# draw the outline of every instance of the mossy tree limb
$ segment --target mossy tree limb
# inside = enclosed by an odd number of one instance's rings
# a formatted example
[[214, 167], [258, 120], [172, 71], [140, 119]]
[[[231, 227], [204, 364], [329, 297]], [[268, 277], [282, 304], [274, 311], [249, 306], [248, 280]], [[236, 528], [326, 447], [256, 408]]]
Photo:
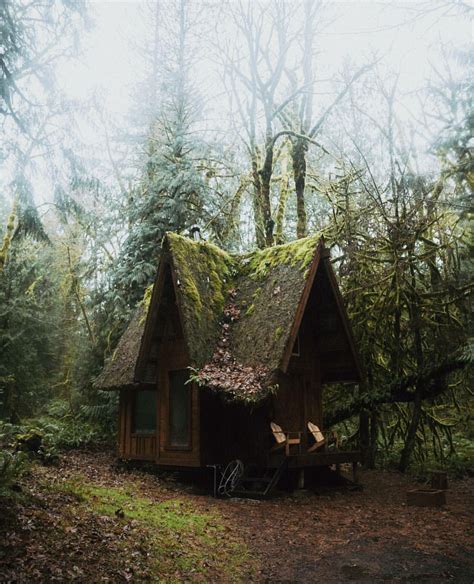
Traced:
[[369, 396], [366, 392], [356, 396], [348, 403], [327, 412], [324, 417], [325, 426], [332, 426], [379, 405], [401, 403], [409, 404], [415, 401], [416, 393], [410, 389], [416, 386], [424, 388], [420, 394], [421, 400], [431, 400], [442, 394], [445, 390], [444, 378], [448, 375], [472, 366], [471, 359], [461, 351], [457, 351], [438, 364], [428, 367], [418, 375], [410, 375], [394, 381], [376, 395]]
[[285, 214], [289, 193], [288, 155], [286, 145], [282, 148], [282, 152], [280, 164], [281, 167], [280, 172], [280, 178], [279, 182], [280, 186], [280, 192], [276, 216], [275, 235], [275, 240], [277, 244], [283, 244], [283, 227]]
[[0, 274], [2, 273], [7, 261], [9, 248], [10, 248], [12, 240], [15, 227], [16, 214], [16, 210], [17, 204], [15, 199], [13, 205], [12, 210], [9, 216], [7, 223], [5, 234], [3, 240], [2, 247], [0, 250]]

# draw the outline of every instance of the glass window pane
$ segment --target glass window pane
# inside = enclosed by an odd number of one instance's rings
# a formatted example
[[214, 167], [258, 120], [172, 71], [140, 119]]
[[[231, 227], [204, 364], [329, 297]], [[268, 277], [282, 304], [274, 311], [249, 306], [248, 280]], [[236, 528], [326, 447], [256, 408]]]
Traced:
[[150, 434], [154, 434], [156, 430], [157, 406], [157, 391], [153, 390], [140, 390], [135, 393], [133, 416], [133, 433]]
[[189, 374], [187, 369], [169, 372], [170, 386], [169, 396], [170, 416], [170, 445], [176, 447], [189, 447], [191, 442], [191, 384], [186, 385]]

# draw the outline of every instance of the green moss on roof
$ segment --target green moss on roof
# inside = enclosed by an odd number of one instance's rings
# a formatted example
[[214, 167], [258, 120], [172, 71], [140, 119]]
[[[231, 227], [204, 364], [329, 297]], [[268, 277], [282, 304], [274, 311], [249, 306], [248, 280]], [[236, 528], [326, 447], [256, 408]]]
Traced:
[[[203, 241], [197, 241], [169, 232], [163, 242], [163, 260], [171, 263], [175, 275], [176, 297], [181, 312], [183, 329], [191, 366], [206, 373], [212, 380], [213, 388], [218, 387], [222, 369], [222, 389], [235, 399], [241, 394], [243, 400], [262, 395], [263, 385], [270, 387], [273, 373], [279, 369], [319, 239], [314, 236], [240, 256], [232, 256], [214, 245]], [[130, 353], [132, 343], [136, 362], [143, 332], [143, 315], [149, 312], [153, 287], [146, 290], [140, 309], [140, 317], [134, 319], [117, 349], [116, 363], [108, 367], [114, 379], [112, 384], [102, 376], [102, 384], [116, 387], [120, 380], [118, 362], [126, 363], [127, 374], [121, 378], [124, 382], [133, 380]]]
[[303, 271], [308, 267], [312, 260], [319, 238], [315, 235], [285, 244], [271, 247], [262, 250], [258, 250], [241, 258], [242, 269], [242, 274], [248, 275], [254, 279], [265, 278], [272, 270], [278, 266], [285, 265], [298, 268]]
[[143, 325], [146, 320], [146, 319], [150, 305], [154, 286], [154, 284], [150, 284], [145, 290], [143, 298], [140, 304], [143, 307], [141, 319], [142, 319], [142, 323]]
[[168, 233], [166, 237], [166, 245], [169, 250], [172, 264], [177, 278], [178, 287], [183, 294], [178, 295], [184, 320], [183, 325], [192, 363], [199, 366], [204, 364], [205, 360], [211, 355], [219, 333], [219, 324], [223, 311], [226, 297], [233, 284], [236, 267], [236, 260], [232, 256], [211, 243], [192, 240], [174, 233]]
[[128, 326], [122, 336], [113, 354], [107, 361], [102, 371], [94, 382], [94, 386], [99, 389], [110, 390], [131, 387], [135, 386], [135, 370], [137, 361], [144, 332], [147, 309], [142, 301], [139, 305]]
[[236, 286], [237, 290], [236, 305], [243, 310], [245, 306], [250, 305], [240, 320], [233, 325], [232, 338], [232, 348], [235, 358], [240, 362], [254, 365], [263, 364], [271, 371], [279, 369], [299, 303], [319, 241], [319, 236], [312, 236], [289, 243], [257, 251], [239, 258], [240, 268]]
[[275, 330], [274, 334], [276, 339], [278, 340], [283, 333], [283, 328], [280, 326], [278, 326]]

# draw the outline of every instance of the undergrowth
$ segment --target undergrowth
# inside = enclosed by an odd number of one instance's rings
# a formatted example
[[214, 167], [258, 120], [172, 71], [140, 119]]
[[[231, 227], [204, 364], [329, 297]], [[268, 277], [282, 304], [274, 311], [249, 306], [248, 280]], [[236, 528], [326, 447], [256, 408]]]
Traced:
[[235, 540], [230, 536], [218, 514], [210, 511], [204, 512], [197, 511], [191, 502], [179, 498], [158, 502], [138, 494], [133, 484], [123, 488], [113, 488], [87, 484], [79, 480], [62, 486], [79, 497], [83, 504], [96, 513], [118, 518], [125, 523], [132, 520], [139, 523], [142, 528], [147, 530], [150, 543], [150, 561], [152, 565], [152, 572], [158, 581], [175, 582], [182, 581], [183, 577], [203, 580], [205, 575], [211, 573], [219, 574], [219, 581], [236, 582], [246, 581], [252, 560], [245, 545]]
[[52, 402], [44, 414], [33, 418], [23, 420], [16, 424], [0, 421], [0, 495], [10, 495], [12, 489], [27, 470], [33, 460], [46, 464], [52, 464], [56, 463], [62, 452], [72, 449], [102, 447], [113, 441], [114, 425], [110, 424], [107, 432], [102, 421], [83, 410], [74, 415], [66, 402], [59, 400]]

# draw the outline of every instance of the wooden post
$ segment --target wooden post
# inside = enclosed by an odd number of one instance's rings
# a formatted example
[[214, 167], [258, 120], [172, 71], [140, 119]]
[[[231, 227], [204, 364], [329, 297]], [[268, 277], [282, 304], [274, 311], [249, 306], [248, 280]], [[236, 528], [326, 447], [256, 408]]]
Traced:
[[431, 488], [435, 489], [446, 490], [448, 489], [448, 485], [447, 474], [445, 471], [431, 471]]
[[303, 468], [299, 470], [298, 475], [298, 489], [304, 489], [305, 487], [305, 481], [304, 470]]
[[358, 463], [359, 462], [355, 461], [352, 463], [353, 475], [353, 482], [357, 484], [358, 482]]

